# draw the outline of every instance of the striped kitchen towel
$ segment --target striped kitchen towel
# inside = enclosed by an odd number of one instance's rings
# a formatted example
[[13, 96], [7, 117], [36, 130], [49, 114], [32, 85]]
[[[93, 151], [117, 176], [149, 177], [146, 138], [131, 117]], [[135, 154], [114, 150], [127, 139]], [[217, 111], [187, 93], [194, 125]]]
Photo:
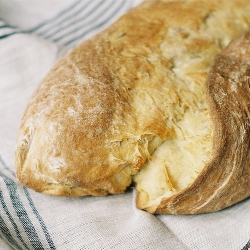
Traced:
[[54, 0], [47, 1], [40, 0], [0, 0], [0, 246], [0, 250], [17, 249], [23, 250], [30, 249], [56, 249], [60, 250], [69, 249], [123, 249], [127, 250], [131, 249], [152, 250], [150, 249], [184, 250], [188, 249], [201, 250], [250, 249], [250, 212], [250, 199], [217, 213], [192, 216], [152, 215], [137, 209], [134, 203], [134, 190], [128, 191], [124, 194], [104, 197], [81, 197], [77, 198], [53, 197], [37, 193], [20, 185], [15, 178], [14, 153], [18, 126], [28, 101], [35, 88], [54, 64], [63, 54], [81, 41], [90, 37], [104, 29], [133, 7], [139, 4], [142, 0]]

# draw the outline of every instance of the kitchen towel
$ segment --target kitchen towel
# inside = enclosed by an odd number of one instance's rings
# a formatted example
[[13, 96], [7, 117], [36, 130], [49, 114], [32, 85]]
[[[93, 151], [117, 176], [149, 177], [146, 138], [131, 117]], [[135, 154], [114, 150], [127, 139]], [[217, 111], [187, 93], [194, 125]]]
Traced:
[[250, 199], [216, 213], [197, 215], [153, 215], [137, 209], [135, 205], [135, 191], [132, 187], [125, 194], [102, 197], [81, 197], [75, 198], [55, 197], [37, 193], [19, 184], [15, 178], [14, 153], [18, 127], [28, 101], [31, 95], [39, 83], [58, 59], [81, 41], [94, 35], [107, 27], [130, 9], [139, 4], [142, 0], [54, 0], [48, 1], [40, 0], [0, 0], [0, 246], [0, 250], [19, 249], [55, 249], [62, 250], [95, 249], [100, 250], [121, 249], [162, 250], [231, 250], [250, 249]]

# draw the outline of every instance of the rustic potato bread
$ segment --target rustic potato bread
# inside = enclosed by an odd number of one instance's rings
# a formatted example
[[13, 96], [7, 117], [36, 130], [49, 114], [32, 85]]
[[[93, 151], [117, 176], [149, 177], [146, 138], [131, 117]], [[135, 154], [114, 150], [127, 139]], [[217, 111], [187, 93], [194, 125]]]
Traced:
[[[201, 213], [219, 210], [249, 196], [250, 192], [246, 185], [249, 173], [246, 165], [249, 161], [248, 124], [248, 115], [245, 108], [248, 100], [247, 93], [238, 81], [245, 78], [247, 72], [241, 70], [241, 65], [247, 66], [243, 51], [249, 52], [248, 46], [241, 50], [241, 43], [234, 43], [217, 58], [212, 68], [215, 57], [228, 45], [230, 41], [250, 28], [250, 1], [236, 0], [199, 0], [146, 1], [125, 15], [103, 32], [77, 46], [59, 61], [40, 84], [31, 98], [21, 122], [18, 136], [16, 154], [16, 177], [22, 184], [39, 192], [54, 195], [74, 196], [115, 194], [124, 192], [132, 183], [136, 183], [137, 195], [137, 207], [153, 213]], [[233, 93], [233, 97], [227, 100], [226, 96]], [[237, 58], [240, 49], [242, 58]], [[236, 113], [231, 116], [229, 110]], [[219, 81], [224, 81], [222, 87]]]

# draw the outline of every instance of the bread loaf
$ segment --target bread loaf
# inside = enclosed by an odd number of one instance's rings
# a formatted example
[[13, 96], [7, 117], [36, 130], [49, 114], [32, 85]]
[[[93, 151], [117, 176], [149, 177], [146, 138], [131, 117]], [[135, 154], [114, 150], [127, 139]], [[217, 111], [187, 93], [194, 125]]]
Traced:
[[[245, 79], [246, 72], [241, 70], [241, 64], [248, 65], [237, 56], [242, 44], [234, 43], [219, 56], [212, 67], [215, 57], [228, 45], [230, 41], [250, 28], [250, 2], [235, 0], [198, 0], [174, 1], [146, 1], [125, 15], [103, 32], [80, 44], [59, 61], [40, 84], [30, 100], [20, 125], [15, 159], [17, 178], [22, 184], [39, 192], [54, 195], [73, 196], [119, 194], [125, 191], [134, 182], [137, 190], [137, 207], [152, 213], [201, 213], [219, 210], [249, 196], [250, 192], [247, 188], [248, 175], [248, 118], [246, 85], [238, 83], [238, 79]], [[250, 49], [244, 46], [242, 54]], [[233, 94], [232, 98], [227, 100], [226, 96]], [[221, 87], [220, 76], [224, 82]]]

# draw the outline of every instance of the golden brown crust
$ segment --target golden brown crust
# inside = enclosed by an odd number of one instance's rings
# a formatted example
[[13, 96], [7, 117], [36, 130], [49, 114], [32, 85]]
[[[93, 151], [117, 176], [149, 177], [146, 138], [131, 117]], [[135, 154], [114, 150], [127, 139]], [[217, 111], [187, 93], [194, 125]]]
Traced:
[[[125, 15], [105, 31], [78, 46], [57, 63], [32, 96], [21, 123], [18, 137], [16, 155], [17, 177], [21, 183], [37, 191], [53, 195], [79, 196], [84, 195], [101, 195], [121, 193], [131, 184], [133, 176], [137, 184], [138, 194], [137, 203], [138, 207], [153, 213], [196, 213], [216, 210], [236, 202], [237, 197], [227, 197], [215, 206], [209, 201], [209, 206], [204, 205], [213, 191], [231, 172], [217, 173], [214, 169], [222, 158], [223, 140], [212, 149], [212, 124], [209, 118], [208, 103], [216, 110], [213, 99], [208, 102], [204, 99], [206, 77], [215, 56], [234, 38], [250, 27], [250, 3], [246, 1], [190, 0], [186, 1], [147, 1]], [[164, 183], [152, 194], [138, 183], [147, 169], [159, 163], [163, 165], [159, 177], [155, 182]], [[175, 155], [175, 148], [179, 143], [190, 161], [189, 168], [185, 170], [185, 161], [176, 155], [176, 163], [183, 161], [183, 167], [177, 174], [180, 180], [175, 180], [171, 161], [167, 160], [171, 154]], [[213, 120], [219, 137], [224, 125], [218, 117]], [[211, 152], [216, 152], [215, 163], [210, 158]], [[216, 172], [219, 182], [210, 182], [213, 177]], [[204, 193], [203, 197], [193, 195], [199, 191]], [[168, 199], [166, 193], [173, 194]], [[135, 174], [143, 168], [139, 175]]]
[[208, 76], [207, 84], [208, 92], [208, 99], [210, 110], [210, 114], [214, 125], [213, 136], [213, 151], [211, 161], [192, 185], [180, 193], [161, 202], [155, 213], [165, 213], [192, 214], [217, 211], [243, 200], [250, 196], [249, 184], [250, 178], [250, 169], [249, 164], [250, 156], [249, 152], [250, 148], [250, 125], [249, 121], [250, 117], [249, 109], [250, 105], [250, 31], [235, 40], [220, 54], [216, 58]]

